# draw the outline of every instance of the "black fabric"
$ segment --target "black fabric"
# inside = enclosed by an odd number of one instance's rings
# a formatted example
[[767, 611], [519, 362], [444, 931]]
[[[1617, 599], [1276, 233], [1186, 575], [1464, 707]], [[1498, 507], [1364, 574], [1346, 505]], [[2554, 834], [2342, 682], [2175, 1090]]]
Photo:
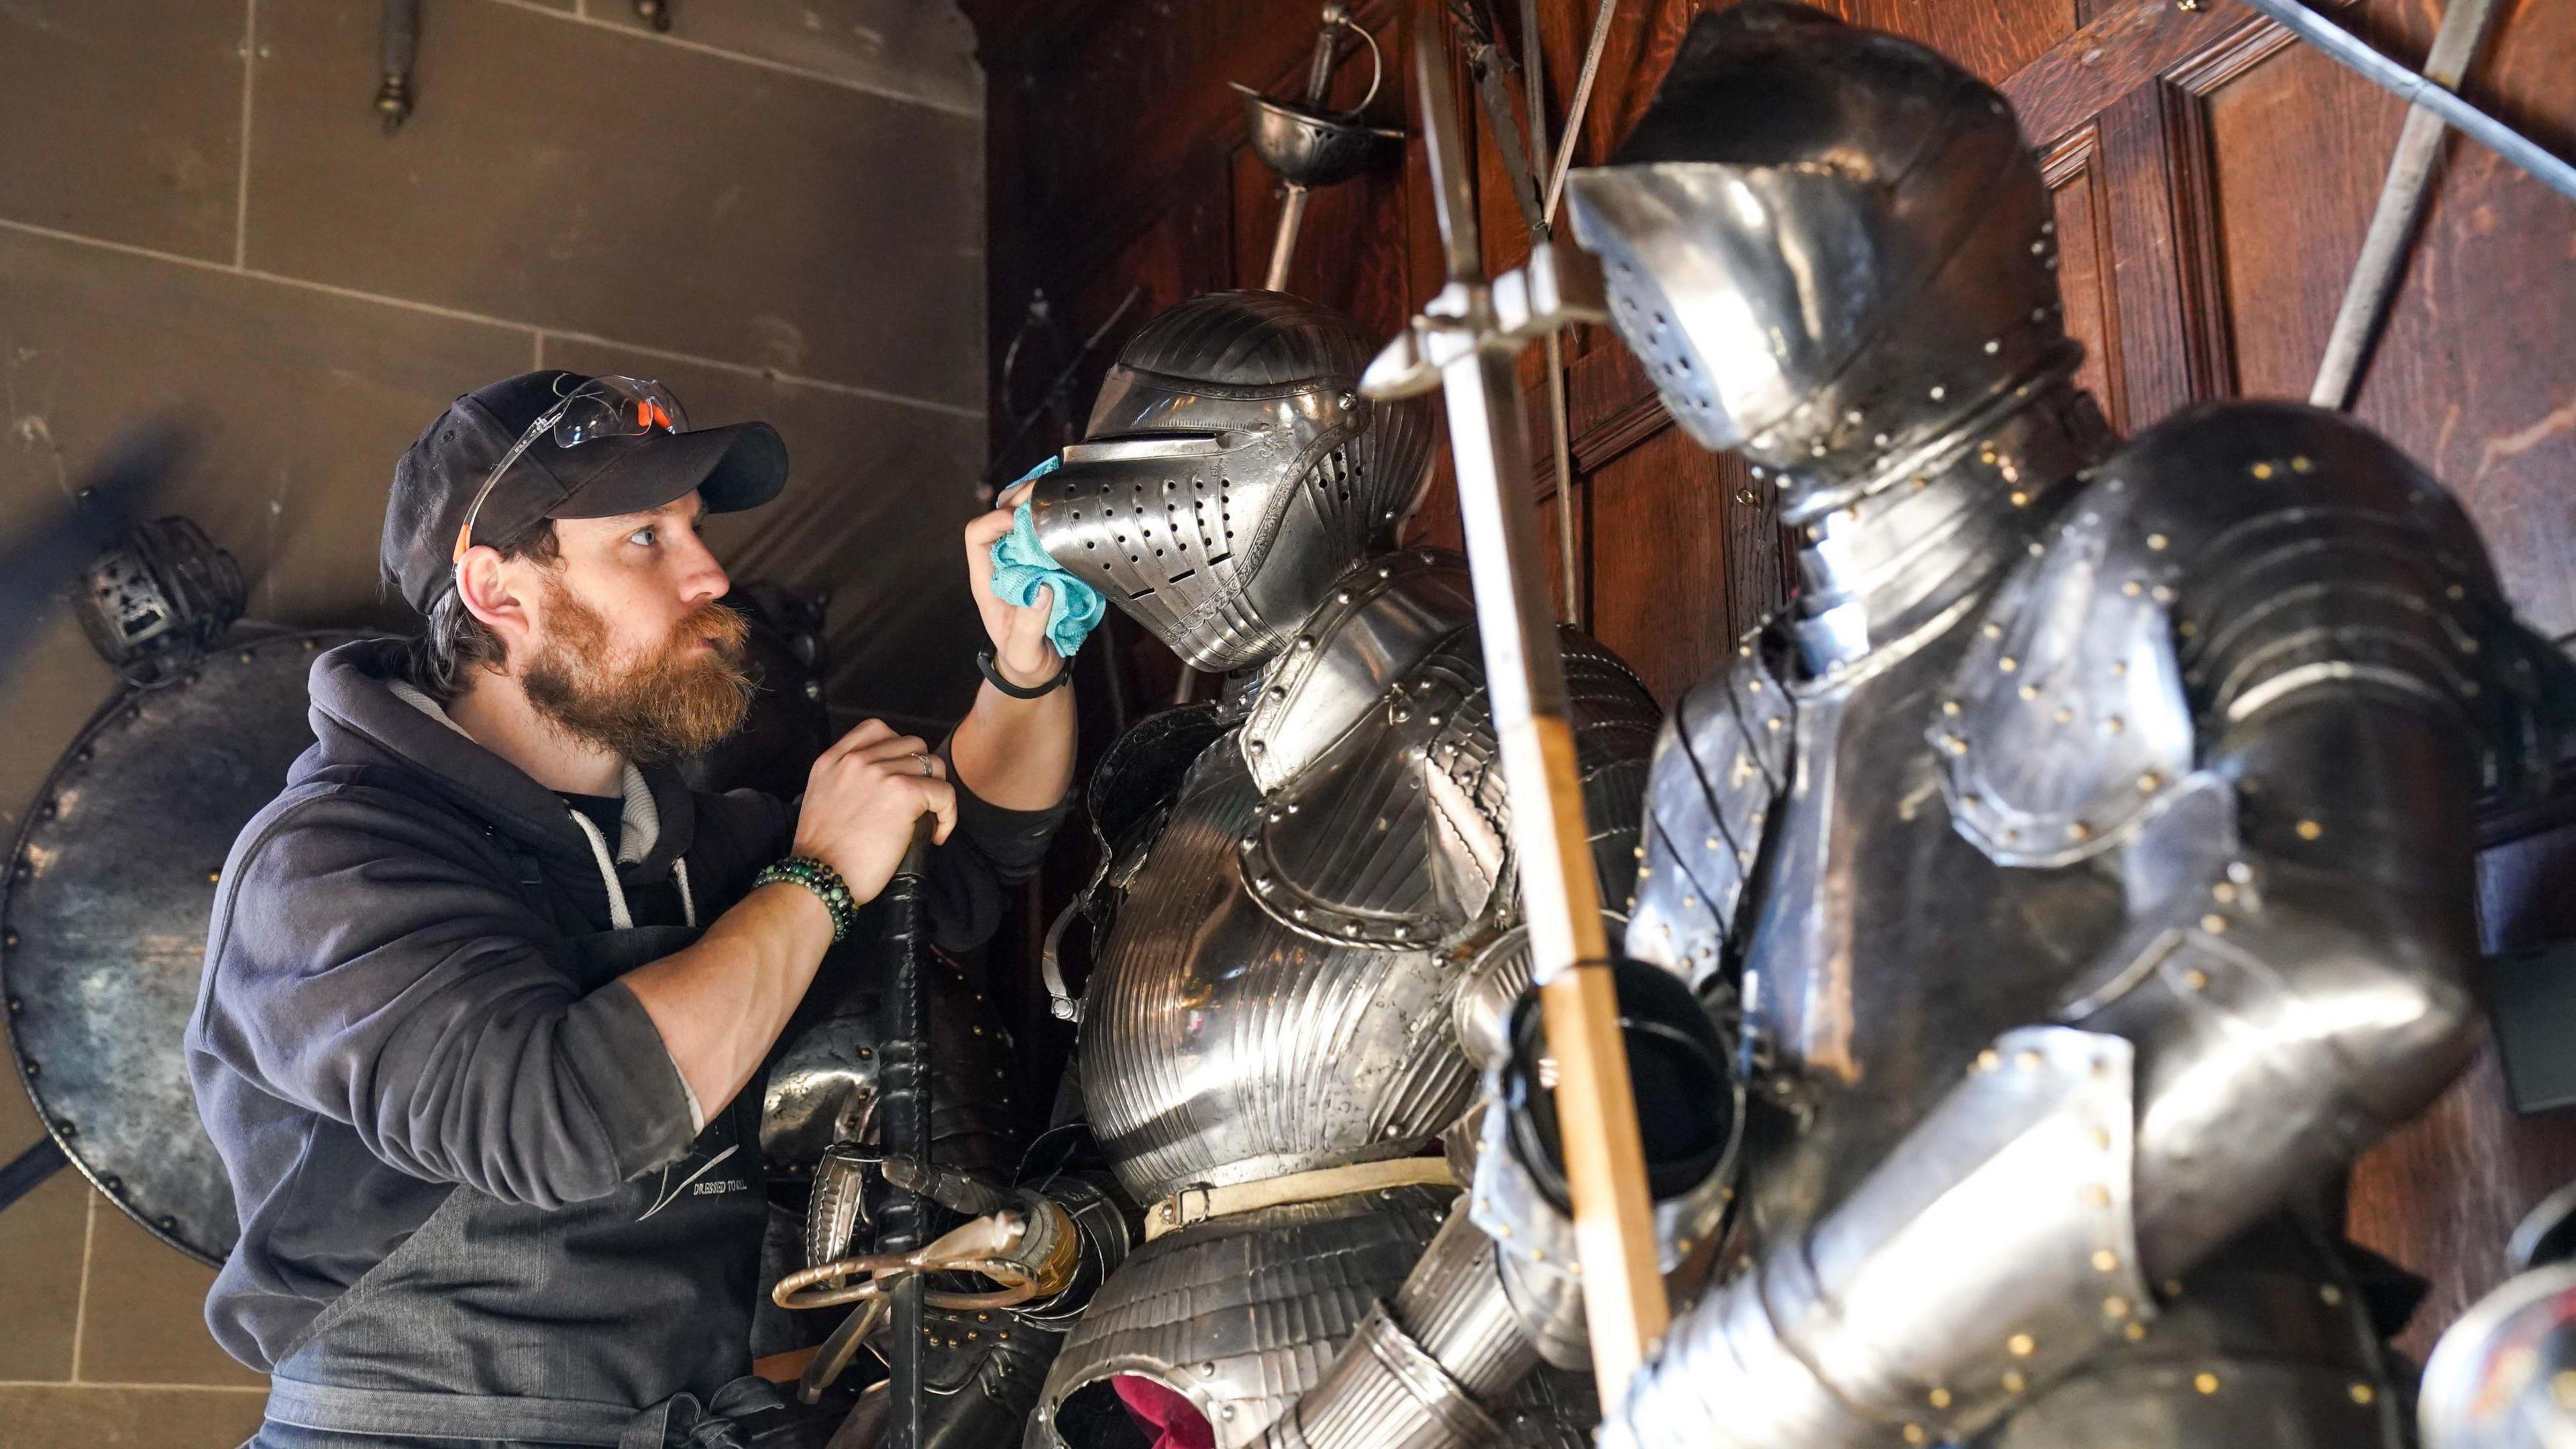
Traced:
[[621, 796], [595, 795], [558, 791], [557, 796], [571, 809], [587, 817], [601, 830], [603, 838], [614, 852], [620, 843], [624, 802]]
[[[680, 434], [655, 432], [642, 437], [598, 439], [565, 449], [546, 436], [535, 441], [500, 479], [474, 519], [476, 543], [509, 537], [544, 518], [604, 517], [655, 508], [696, 489], [710, 512], [736, 511], [769, 502], [785, 486], [789, 465], [784, 442], [768, 423], [750, 422]], [[535, 419], [588, 378], [557, 369], [520, 374], [459, 397], [422, 432], [396, 465], [380, 547], [380, 566], [414, 608], [425, 614], [450, 585], [456, 539], [484, 482]]]
[[[227, 1165], [243, 1231], [206, 1304], [209, 1328], [235, 1358], [267, 1371], [333, 1303], [428, 1220], [455, 1187], [530, 1209], [530, 1231], [542, 1234], [543, 1209], [600, 1198], [689, 1152], [694, 1134], [684, 1088], [643, 1008], [619, 981], [585, 982], [571, 943], [610, 927], [609, 903], [589, 841], [552, 791], [384, 688], [398, 643], [375, 639], [326, 652], [311, 673], [313, 745], [291, 770], [287, 790], [245, 828], [225, 866], [187, 1051], [200, 1112]], [[669, 769], [646, 768], [662, 827], [649, 855], [617, 870], [629, 902], [676, 899], [672, 862], [685, 857], [702, 922], [745, 895], [753, 872], [787, 849], [792, 810], [766, 795], [689, 792]], [[1003, 811], [960, 791], [960, 830], [932, 859], [929, 905], [940, 944], [966, 950], [992, 933], [1015, 883], [1031, 873], [1061, 813]], [[757, 1223], [738, 1242], [707, 1242], [702, 1251], [757, 1265]]]

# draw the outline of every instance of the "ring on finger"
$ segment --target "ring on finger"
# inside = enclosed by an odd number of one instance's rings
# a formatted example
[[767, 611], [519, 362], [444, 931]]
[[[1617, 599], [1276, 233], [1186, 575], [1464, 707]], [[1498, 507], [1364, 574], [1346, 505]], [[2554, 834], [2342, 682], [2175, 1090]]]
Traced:
[[909, 756], [917, 762], [922, 776], [926, 778], [935, 778], [937, 774], [934, 757], [927, 753], [916, 751]]

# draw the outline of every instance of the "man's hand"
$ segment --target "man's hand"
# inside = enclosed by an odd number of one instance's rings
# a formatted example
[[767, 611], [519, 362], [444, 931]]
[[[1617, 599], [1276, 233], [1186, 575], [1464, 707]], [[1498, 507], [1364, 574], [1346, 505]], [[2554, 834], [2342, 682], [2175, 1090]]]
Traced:
[[882, 721], [868, 719], [824, 752], [813, 765], [794, 836], [794, 853], [820, 859], [840, 874], [858, 904], [872, 900], [881, 892], [910, 847], [915, 820], [927, 812], [938, 817], [933, 840], [945, 842], [956, 820], [956, 796], [941, 762], [918, 737], [899, 735]]
[[1046, 636], [1054, 592], [1051, 586], [1042, 586], [1029, 606], [1014, 606], [1002, 601], [993, 593], [991, 547], [1013, 529], [1016, 507], [1026, 498], [1034, 483], [1022, 483], [1002, 493], [995, 509], [967, 523], [964, 536], [972, 592], [986, 631], [994, 644], [996, 671], [1022, 688], [1032, 688], [1053, 678], [1065, 665]]

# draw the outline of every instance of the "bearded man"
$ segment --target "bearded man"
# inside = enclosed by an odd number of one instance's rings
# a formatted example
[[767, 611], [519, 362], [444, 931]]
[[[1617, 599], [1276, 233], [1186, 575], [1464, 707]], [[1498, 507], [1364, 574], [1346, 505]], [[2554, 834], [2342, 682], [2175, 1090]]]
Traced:
[[1045, 607], [1006, 607], [991, 593], [988, 548], [1010, 523], [1006, 510], [967, 525], [969, 576], [993, 646], [974, 708], [939, 750], [872, 720], [818, 759], [801, 802], [689, 791], [672, 766], [735, 728], [751, 695], [725, 573], [697, 531], [703, 514], [764, 504], [786, 483], [786, 449], [766, 423], [690, 431], [675, 398], [653, 382], [540, 371], [459, 397], [397, 465], [380, 557], [387, 576], [428, 620], [421, 639], [354, 643], [319, 657], [309, 683], [316, 740], [226, 863], [188, 1052], [200, 1110], [227, 1163], [243, 1232], [206, 1305], [215, 1337], [274, 1384], [258, 1448], [771, 1441], [783, 1409], [750, 1374], [749, 1333], [767, 1205], [758, 1174], [759, 1069], [825, 954], [893, 875], [923, 814], [937, 817], [927, 887], [933, 938], [956, 949], [991, 931], [1008, 887], [1036, 868], [1070, 782], [1075, 726]]

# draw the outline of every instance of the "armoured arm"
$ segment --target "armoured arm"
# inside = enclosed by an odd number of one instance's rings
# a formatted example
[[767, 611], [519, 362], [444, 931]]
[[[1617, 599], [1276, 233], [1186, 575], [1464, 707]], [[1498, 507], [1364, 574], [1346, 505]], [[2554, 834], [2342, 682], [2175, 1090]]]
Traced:
[[458, 1183], [502, 1200], [548, 1207], [605, 1195], [630, 1177], [680, 1156], [696, 1131], [681, 1080], [644, 1008], [620, 981], [586, 992], [549, 954], [550, 930], [506, 884], [508, 866], [466, 835], [371, 789], [336, 788], [290, 796], [235, 847], [211, 929], [207, 985], [191, 1041], [267, 1091], [352, 1127], [373, 1155], [422, 1180]]
[[[1535, 993], [1523, 991], [1501, 1038], [1506, 1045], [1490, 1063], [1472, 1184], [1391, 1302], [1379, 1304], [1318, 1385], [1268, 1432], [1275, 1449], [1339, 1449], [1400, 1443], [1414, 1449], [1483, 1444], [1496, 1436], [1495, 1414], [1541, 1360], [1569, 1369], [1587, 1363], [1587, 1343], [1567, 1194], [1553, 1127]], [[1676, 978], [1653, 967], [1621, 963], [1618, 986], [1649, 1166], [1661, 1266], [1669, 1276], [1701, 1269], [1728, 1200], [1741, 1102], [1728, 1071], [1729, 1052], [1709, 1017]]]
[[2096, 859], [2124, 881], [2129, 924], [2081, 978], [2053, 1022], [2007, 1033], [1845, 1201], [1678, 1322], [1603, 1436], [1607, 1445], [1847, 1445], [1963, 1441], [2157, 1311], [2149, 1285], [2181, 1273], [2429, 1103], [2473, 1051], [2471, 853], [2478, 784], [2515, 771], [2548, 716], [2545, 651], [2506, 615], [2464, 520], [2431, 483], [2368, 436], [2302, 409], [2245, 409], [2170, 425], [2109, 467], [2167, 483], [2156, 492], [2109, 477], [2078, 498], [2038, 559], [2008, 583], [1965, 656], [1931, 734], [1954, 823], [2002, 867], [2065, 868]]
[[[2220, 749], [2215, 768], [2240, 772], [2233, 787], [2213, 775], [2182, 786], [2131, 846], [2131, 885], [2154, 893], [2061, 1021], [2006, 1034], [1842, 1206], [1686, 1315], [1638, 1384], [1604, 1443], [1648, 1446], [1944, 1442], [1968, 1437], [2156, 1312], [2151, 1285], [2179, 1275], [2281, 1203], [2326, 1181], [2371, 1141], [2430, 1102], [2474, 1048], [2475, 1012], [2460, 979], [2474, 947], [2467, 910], [2468, 774], [2457, 741], [2415, 713], [2345, 700], [2286, 709]], [[2240, 799], [2246, 839], [2230, 844]]]

